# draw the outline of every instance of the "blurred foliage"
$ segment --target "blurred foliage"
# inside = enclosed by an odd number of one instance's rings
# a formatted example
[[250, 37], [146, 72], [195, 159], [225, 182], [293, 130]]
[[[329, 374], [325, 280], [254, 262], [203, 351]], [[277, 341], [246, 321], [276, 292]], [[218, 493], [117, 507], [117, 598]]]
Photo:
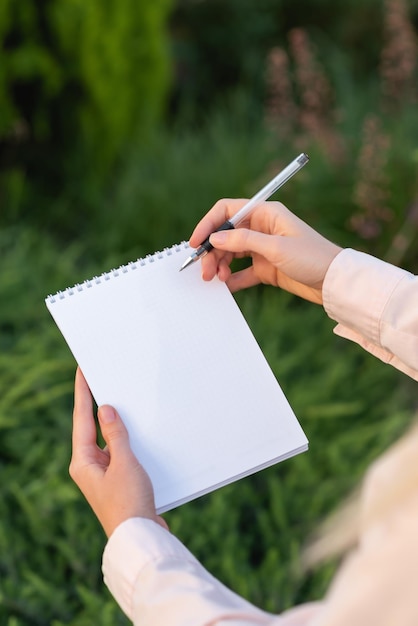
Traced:
[[[68, 477], [74, 361], [44, 305], [45, 295], [188, 237], [197, 221], [219, 197], [250, 196], [300, 151], [308, 151], [311, 163], [276, 195], [313, 226], [342, 245], [360, 248], [417, 272], [417, 181], [416, 2], [399, 0], [335, 3], [324, 0], [304, 0], [297, 4], [284, 0], [177, 1], [170, 25], [173, 64], [177, 69], [167, 124], [157, 124], [167, 87], [167, 43], [163, 35], [168, 3], [104, 2], [4, 0], [0, 5], [1, 60], [0, 65], [0, 259], [0, 623], [9, 626], [78, 626], [128, 624], [102, 584], [100, 565], [105, 538], [96, 519]], [[332, 562], [309, 574], [298, 568], [298, 557], [313, 529], [356, 486], [368, 464], [408, 427], [416, 409], [416, 386], [400, 373], [331, 333], [333, 324], [319, 308], [272, 289], [260, 287], [237, 295], [237, 300], [310, 440], [310, 451], [166, 514], [170, 527], [215, 575], [255, 604], [275, 613], [298, 602], [322, 597], [336, 565]]]
[[3, 0], [0, 6], [0, 129], [1, 167], [14, 170], [14, 181], [22, 173], [47, 182], [49, 188], [63, 184], [62, 169], [68, 166], [68, 154], [78, 155], [77, 166], [82, 159], [83, 175], [105, 175], [120, 155], [127, 141], [136, 131], [145, 137], [161, 118], [168, 86], [169, 68], [165, 23], [170, 4], [169, 0], [149, 0], [139, 3], [132, 0], [115, 1], [49, 0], [38, 2], [31, 0]]
[[[177, 72], [175, 102], [183, 104], [191, 100], [199, 105], [196, 114], [200, 115], [232, 89], [242, 87], [254, 96], [255, 103], [259, 102], [264, 89], [263, 65], [270, 49], [276, 45], [287, 46], [289, 34], [293, 28], [303, 28], [323, 44], [332, 45], [345, 53], [352, 74], [359, 83], [368, 82], [376, 72], [385, 35], [384, 17], [386, 0], [348, 0], [337, 5], [331, 0], [264, 0], [176, 0], [171, 17], [171, 28]], [[405, 0], [411, 20], [418, 27], [418, 0]], [[323, 47], [320, 52], [323, 62], [327, 62], [327, 51]]]

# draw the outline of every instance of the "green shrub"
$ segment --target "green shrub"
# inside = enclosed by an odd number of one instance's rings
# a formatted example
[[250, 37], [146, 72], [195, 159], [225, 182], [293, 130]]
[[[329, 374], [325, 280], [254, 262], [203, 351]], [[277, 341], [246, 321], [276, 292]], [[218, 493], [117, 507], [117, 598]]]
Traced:
[[128, 138], [137, 133], [143, 137], [161, 120], [169, 81], [169, 66], [165, 27], [170, 0], [147, 0], [139, 3], [134, 0], [83, 1], [79, 0], [47, 0], [41, 3], [30, 0], [3, 0], [0, 10], [0, 145], [3, 149], [3, 168], [18, 167], [43, 179], [51, 189], [62, 184], [62, 169], [67, 166], [69, 154], [78, 153], [78, 175], [94, 174], [104, 176], [120, 155]]

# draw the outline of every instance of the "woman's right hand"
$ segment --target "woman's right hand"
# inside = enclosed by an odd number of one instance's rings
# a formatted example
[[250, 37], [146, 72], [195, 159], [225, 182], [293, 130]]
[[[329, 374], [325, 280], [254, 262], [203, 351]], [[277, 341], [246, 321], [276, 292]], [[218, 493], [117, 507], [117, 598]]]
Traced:
[[[202, 259], [202, 276], [204, 280], [210, 280], [216, 275], [227, 284], [232, 292], [261, 283], [274, 285], [315, 303], [322, 304], [322, 286], [325, 275], [332, 261], [342, 248], [329, 241], [293, 214], [280, 202], [265, 202], [260, 205], [235, 229], [226, 231], [214, 232], [223, 222], [231, 217], [245, 204], [246, 200], [236, 199], [224, 199], [217, 202], [196, 227], [190, 239], [190, 245], [196, 249], [211, 233], [210, 240], [215, 249]], [[252, 257], [252, 264], [246, 269], [231, 274], [230, 265], [233, 258], [241, 258], [246, 256]]]

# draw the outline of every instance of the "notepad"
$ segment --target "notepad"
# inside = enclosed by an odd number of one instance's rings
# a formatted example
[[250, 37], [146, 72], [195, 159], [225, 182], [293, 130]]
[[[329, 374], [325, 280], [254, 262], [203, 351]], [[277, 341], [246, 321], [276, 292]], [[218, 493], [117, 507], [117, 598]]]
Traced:
[[150, 476], [154, 488], [157, 511], [161, 513], [308, 449], [307, 439], [240, 310], [225, 284], [217, 279], [208, 282], [202, 281], [200, 261], [180, 273], [178, 269], [190, 252], [188, 244], [184, 242], [108, 272], [46, 298], [46, 304], [82, 371], [98, 405], [109, 404], [117, 409], [128, 430], [133, 451]]

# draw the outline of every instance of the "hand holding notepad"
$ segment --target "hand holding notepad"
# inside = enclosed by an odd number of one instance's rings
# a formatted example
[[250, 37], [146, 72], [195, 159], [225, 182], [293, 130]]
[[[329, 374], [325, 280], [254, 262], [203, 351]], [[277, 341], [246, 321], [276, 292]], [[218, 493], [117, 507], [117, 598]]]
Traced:
[[127, 427], [133, 451], [150, 476], [154, 488], [157, 511], [162, 512], [307, 449], [307, 440], [248, 326], [227, 287], [216, 279], [208, 283], [201, 280], [199, 263], [180, 273], [178, 268], [188, 255], [189, 245], [184, 243], [126, 265], [47, 298], [45, 302], [81, 368], [98, 405], [109, 404], [117, 409]]

